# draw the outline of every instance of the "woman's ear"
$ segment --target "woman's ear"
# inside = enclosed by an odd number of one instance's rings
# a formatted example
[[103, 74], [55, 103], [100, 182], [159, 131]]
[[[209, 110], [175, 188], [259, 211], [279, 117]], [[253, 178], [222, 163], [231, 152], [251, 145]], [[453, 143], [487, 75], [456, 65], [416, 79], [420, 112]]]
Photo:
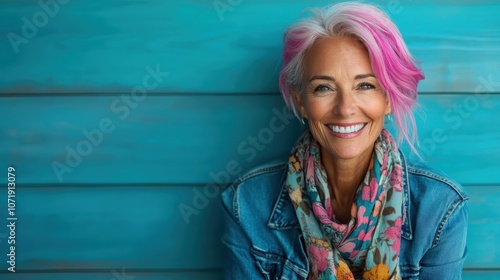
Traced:
[[305, 110], [303, 104], [302, 98], [300, 94], [297, 90], [295, 86], [292, 85], [291, 87], [291, 91], [292, 97], [296, 107], [301, 115], [302, 118], [307, 118], [307, 114], [305, 114]]
[[390, 114], [392, 110], [391, 108], [391, 104], [390, 99], [388, 95], [386, 95], [386, 104], [385, 115]]

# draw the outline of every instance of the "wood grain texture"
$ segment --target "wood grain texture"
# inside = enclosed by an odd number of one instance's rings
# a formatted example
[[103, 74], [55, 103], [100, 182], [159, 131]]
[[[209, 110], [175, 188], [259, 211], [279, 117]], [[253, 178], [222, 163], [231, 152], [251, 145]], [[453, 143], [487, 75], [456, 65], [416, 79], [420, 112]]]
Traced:
[[[140, 183], [181, 184], [228, 183], [243, 171], [261, 163], [278, 158], [286, 159], [291, 148], [303, 129], [293, 115], [286, 111], [280, 96], [148, 96], [142, 101], [134, 103], [135, 109], [121, 101], [121, 96], [35, 97], [1, 98], [0, 110], [7, 121], [0, 123], [0, 157], [8, 164], [17, 166], [19, 184], [58, 183]], [[491, 123], [499, 120], [500, 95], [490, 94], [427, 94], [420, 96], [426, 119], [418, 122], [422, 155], [430, 165], [447, 173], [462, 184], [500, 184], [500, 128]], [[0, 180], [5, 180], [6, 173], [1, 172]]]
[[[104, 186], [64, 188], [56, 187], [29, 187], [25, 186], [18, 189], [17, 198], [17, 215], [19, 219], [16, 239], [17, 257], [16, 262], [19, 269], [61, 270], [70, 269], [83, 270], [120, 268], [135, 269], [216, 269], [222, 266], [222, 251], [220, 239], [222, 229], [219, 205], [219, 197], [220, 189], [207, 189], [202, 186], [182, 187], [145, 186], [129, 187], [108, 187]], [[467, 269], [493, 268], [500, 267], [500, 247], [491, 245], [500, 243], [500, 210], [496, 206], [500, 204], [500, 186], [470, 186], [466, 189], [470, 193], [468, 240], [468, 255], [465, 265]], [[180, 210], [181, 204], [194, 210], [192, 215], [183, 215]], [[6, 255], [0, 255], [0, 262], [5, 263]], [[6, 194], [1, 192], [0, 199], [5, 199]], [[0, 227], [0, 235], [6, 230]], [[0, 215], [5, 215], [3, 210]]]
[[[311, 6], [323, 6], [335, 2], [323, 0], [314, 2], [294, 1], [230, 1], [232, 7], [227, 0], [216, 2], [226, 4], [222, 8], [213, 1], [131, 1], [71, 1], [44, 9], [35, 1], [1, 1], [0, 12], [2, 19], [0, 45], [0, 93], [22, 93], [129, 92], [136, 86], [141, 86], [147, 65], [169, 73], [150, 91], [184, 93], [259, 93], [278, 92], [277, 80], [280, 64], [281, 40], [284, 29], [298, 18], [304, 9]], [[476, 92], [479, 77], [500, 77], [500, 64], [497, 58], [500, 54], [500, 19], [497, 15], [500, 5], [498, 1], [405, 1], [393, 1], [379, 0], [374, 2], [387, 11], [399, 27], [412, 53], [420, 61], [427, 78], [420, 86], [420, 92]]]
[[[222, 222], [219, 214], [219, 200], [212, 197], [202, 204], [202, 199], [194, 199], [198, 190], [204, 193], [204, 188], [174, 187], [108, 187], [102, 186], [66, 188], [43, 188], [18, 186], [16, 194], [16, 214], [18, 218], [16, 229], [16, 266], [20, 269], [107, 269], [124, 267], [138, 269], [210, 269], [219, 267], [221, 263], [220, 241]], [[195, 209], [198, 215], [184, 217], [179, 210], [182, 202]], [[5, 264], [8, 257], [2, 253], [0, 260]], [[0, 216], [5, 222], [6, 211], [1, 211]], [[0, 197], [6, 201], [6, 192], [1, 192]], [[0, 229], [0, 233], [8, 233], [5, 226]]]

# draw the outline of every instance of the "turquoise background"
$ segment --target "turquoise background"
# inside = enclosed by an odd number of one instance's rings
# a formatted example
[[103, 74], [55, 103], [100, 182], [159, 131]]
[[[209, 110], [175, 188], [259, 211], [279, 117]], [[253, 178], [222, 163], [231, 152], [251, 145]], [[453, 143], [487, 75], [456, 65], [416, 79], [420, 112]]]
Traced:
[[[276, 158], [284, 159], [303, 128], [290, 114], [280, 96], [277, 83], [283, 30], [307, 7], [327, 5], [333, 1], [236, 0], [164, 1], [103, 1], [1, 1], [0, 10], [0, 169], [0, 248], [0, 279], [95, 279], [100, 280], [221, 279], [221, 260], [219, 194], [236, 176], [249, 168]], [[496, 1], [429, 1], [389, 0], [374, 2], [386, 11], [399, 27], [412, 53], [421, 62], [426, 78], [419, 86], [421, 109], [417, 116], [422, 155], [429, 164], [442, 170], [464, 185], [470, 195], [470, 209], [468, 242], [469, 252], [464, 271], [464, 279], [500, 279], [500, 273], [500, 112], [500, 3]], [[16, 167], [16, 274], [7, 271], [7, 211], [7, 166]]]

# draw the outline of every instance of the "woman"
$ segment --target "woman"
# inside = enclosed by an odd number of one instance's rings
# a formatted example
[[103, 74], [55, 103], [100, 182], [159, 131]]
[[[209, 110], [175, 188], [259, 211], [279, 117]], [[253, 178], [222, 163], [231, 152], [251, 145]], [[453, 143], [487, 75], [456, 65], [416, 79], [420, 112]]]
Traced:
[[342, 3], [323, 10], [314, 10], [311, 18], [305, 19], [289, 27], [285, 34], [283, 60], [280, 78], [280, 87], [285, 100], [299, 118], [308, 123], [308, 131], [299, 139], [285, 163], [272, 163], [255, 169], [240, 178], [222, 194], [225, 230], [222, 240], [225, 245], [226, 262], [224, 267], [226, 279], [461, 279], [461, 272], [466, 254], [467, 196], [459, 185], [440, 173], [418, 161], [410, 160], [401, 153], [389, 132], [384, 129], [385, 119], [393, 116], [400, 135], [413, 148], [415, 124], [411, 109], [416, 102], [418, 81], [423, 79], [423, 74], [415, 65], [397, 28], [383, 12], [371, 5], [356, 3]]

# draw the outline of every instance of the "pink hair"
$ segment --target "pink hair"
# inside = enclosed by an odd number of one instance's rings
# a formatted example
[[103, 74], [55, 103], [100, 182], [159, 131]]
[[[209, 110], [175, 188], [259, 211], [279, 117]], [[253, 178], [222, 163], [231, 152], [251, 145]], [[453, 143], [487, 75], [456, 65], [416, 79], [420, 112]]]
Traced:
[[280, 73], [279, 84], [281, 92], [286, 103], [294, 112], [296, 116], [300, 119], [292, 94], [291, 88], [295, 86], [300, 91], [303, 59], [307, 51], [318, 38], [343, 36], [356, 38], [364, 44], [368, 51], [373, 71], [379, 82], [389, 98], [393, 115], [399, 132], [398, 143], [404, 138], [415, 153], [416, 127], [412, 109], [417, 103], [417, 86], [419, 81], [424, 79], [424, 75], [409, 52], [397, 27], [384, 12], [372, 5], [353, 2], [347, 2], [334, 5], [324, 9], [310, 9], [312, 16], [302, 20], [290, 26], [286, 31], [284, 35], [283, 66]]

